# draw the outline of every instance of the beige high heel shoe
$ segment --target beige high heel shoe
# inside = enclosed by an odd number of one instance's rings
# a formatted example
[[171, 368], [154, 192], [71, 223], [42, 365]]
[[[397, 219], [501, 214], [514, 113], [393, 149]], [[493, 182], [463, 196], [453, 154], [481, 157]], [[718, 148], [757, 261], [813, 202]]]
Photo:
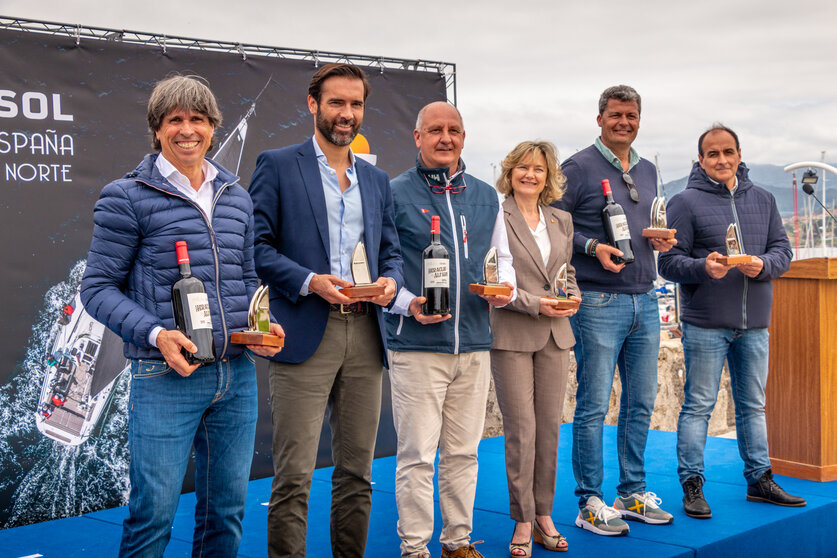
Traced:
[[[532, 553], [532, 535], [530, 535], [529, 540], [524, 543], [518, 543], [510, 542], [509, 547], [509, 554], [511, 558], [530, 558]], [[514, 530], [513, 534], [512, 538], [514, 538]], [[518, 553], [514, 553], [517, 551]]]
[[568, 545], [565, 537], [559, 533], [557, 536], [551, 536], [544, 533], [536, 519], [533, 525], [533, 538], [534, 542], [542, 545], [547, 550], [561, 552], [566, 552], [568, 549]]

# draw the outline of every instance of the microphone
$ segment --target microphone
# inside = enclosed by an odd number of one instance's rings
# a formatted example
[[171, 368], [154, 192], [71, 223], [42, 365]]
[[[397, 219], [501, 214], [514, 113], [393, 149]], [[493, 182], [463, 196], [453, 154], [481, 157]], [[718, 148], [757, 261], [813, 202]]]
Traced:
[[808, 183], [803, 183], [802, 190], [808, 195], [813, 197], [821, 207], [825, 210], [835, 223], [837, 223], [837, 218], [835, 218], [833, 214], [822, 203], [817, 197], [814, 192], [814, 189], [812, 185]]

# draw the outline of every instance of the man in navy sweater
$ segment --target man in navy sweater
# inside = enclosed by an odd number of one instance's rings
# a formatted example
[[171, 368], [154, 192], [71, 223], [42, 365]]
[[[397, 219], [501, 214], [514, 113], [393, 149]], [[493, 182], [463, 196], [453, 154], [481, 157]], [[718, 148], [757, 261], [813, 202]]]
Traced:
[[[770, 466], [764, 409], [768, 364], [768, 329], [772, 300], [772, 279], [780, 276], [789, 268], [792, 251], [773, 196], [749, 180], [747, 167], [742, 163], [738, 137], [732, 130], [717, 123], [699, 138], [699, 162], [694, 165], [685, 191], [673, 197], [668, 206], [670, 226], [677, 229], [678, 245], [659, 260], [661, 275], [680, 284], [682, 306], [683, 342], [686, 370], [685, 397], [678, 423], [678, 474], [683, 487], [685, 512], [692, 517], [709, 518], [712, 513], [703, 495], [704, 471], [703, 455], [710, 415], [715, 405], [724, 361], [728, 362], [732, 385], [739, 452], [745, 464], [744, 475], [748, 483], [747, 500], [789, 506], [805, 506], [805, 499], [786, 494], [773, 479]], [[739, 249], [753, 257], [750, 263], [728, 266], [720, 262], [726, 230], [732, 222], [740, 230]]]
[[[659, 507], [660, 499], [645, 489], [644, 450], [657, 391], [657, 368], [660, 336], [658, 302], [653, 288], [656, 272], [653, 250], [668, 251], [676, 241], [644, 240], [641, 230], [649, 226], [651, 205], [656, 193], [656, 169], [650, 162], [641, 158], [632, 147], [639, 128], [641, 103], [640, 95], [630, 86], [620, 85], [605, 90], [600, 97], [597, 121], [602, 133], [594, 144], [570, 157], [561, 167], [568, 181], [566, 193], [557, 206], [573, 214], [574, 254], [572, 259], [578, 284], [583, 293], [579, 312], [570, 319], [577, 342], [574, 350], [577, 366], [578, 390], [573, 429], [572, 459], [580, 510], [575, 525], [601, 535], [626, 535], [629, 529], [623, 518], [654, 524], [669, 524], [673, 517]], [[603, 457], [602, 432], [617, 362], [622, 385], [617, 440], [620, 475], [614, 507], [607, 506], [602, 499]], [[605, 200], [601, 186], [603, 178], [613, 183], [613, 198], [624, 208], [636, 261], [629, 264], [614, 263], [611, 257], [624, 255], [616, 247], [608, 245], [602, 217]]]

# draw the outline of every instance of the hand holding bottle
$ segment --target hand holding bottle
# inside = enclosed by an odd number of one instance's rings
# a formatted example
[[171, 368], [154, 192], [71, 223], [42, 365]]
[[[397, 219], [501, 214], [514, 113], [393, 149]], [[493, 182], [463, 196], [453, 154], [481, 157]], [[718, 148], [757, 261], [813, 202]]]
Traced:
[[424, 325], [436, 323], [449, 319], [453, 316], [449, 313], [443, 314], [432, 314], [426, 315], [422, 313], [423, 306], [426, 301], [426, 297], [419, 296], [416, 297], [410, 302], [409, 309], [410, 314], [420, 323]]
[[606, 244], [599, 243], [596, 247], [596, 257], [599, 261], [604, 269], [614, 273], [618, 273], [625, 267], [625, 263], [616, 264], [613, 260], [612, 256], [623, 257], [623, 252], [617, 248]]
[[157, 348], [159, 349], [168, 365], [183, 377], [187, 377], [202, 364], [199, 363], [193, 364], [189, 364], [181, 352], [182, 349], [194, 354], [197, 350], [197, 346], [191, 341], [179, 330], [164, 330], [159, 332], [156, 339]]

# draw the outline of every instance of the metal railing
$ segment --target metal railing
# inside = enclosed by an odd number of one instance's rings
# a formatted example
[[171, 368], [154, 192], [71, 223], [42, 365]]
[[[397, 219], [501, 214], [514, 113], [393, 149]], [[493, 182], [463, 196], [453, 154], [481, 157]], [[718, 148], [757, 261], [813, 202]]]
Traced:
[[78, 45], [84, 40], [96, 40], [155, 46], [161, 49], [164, 53], [169, 49], [187, 49], [234, 54], [240, 56], [245, 60], [249, 55], [272, 57], [295, 60], [311, 60], [315, 68], [322, 64], [336, 62], [349, 63], [368, 68], [374, 68], [384, 73], [386, 69], [394, 69], [436, 73], [444, 77], [447, 99], [456, 106], [456, 65], [448, 62], [417, 59], [406, 59], [383, 56], [374, 56], [326, 51], [290, 48], [162, 35], [137, 31], [84, 26], [77, 24], [60, 23], [0, 16], [0, 29], [69, 36]]

